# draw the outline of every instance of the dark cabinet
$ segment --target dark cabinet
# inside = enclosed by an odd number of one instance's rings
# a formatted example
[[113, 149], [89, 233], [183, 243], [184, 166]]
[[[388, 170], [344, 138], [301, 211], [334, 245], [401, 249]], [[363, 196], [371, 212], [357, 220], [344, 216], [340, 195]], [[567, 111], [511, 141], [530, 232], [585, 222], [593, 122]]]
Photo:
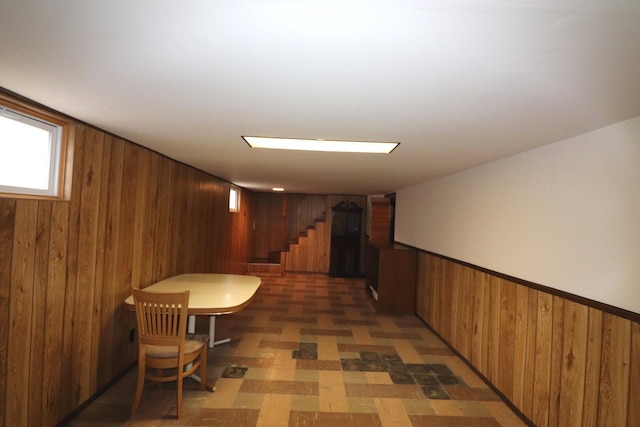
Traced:
[[331, 236], [330, 257], [330, 268], [329, 272], [331, 276], [344, 277], [352, 277], [361, 276], [360, 269], [361, 223], [362, 209], [353, 203], [342, 201], [332, 208]]
[[417, 254], [416, 250], [398, 245], [379, 245], [369, 244], [367, 248], [365, 270], [367, 290], [375, 301], [376, 310], [380, 312], [399, 314], [411, 314], [415, 313]]
[[374, 300], [376, 309], [381, 312], [401, 314], [415, 313], [417, 254], [416, 250], [393, 242], [393, 231], [395, 196], [389, 197], [376, 197], [371, 199], [370, 230], [370, 237], [366, 252], [365, 263], [365, 273], [367, 290]]

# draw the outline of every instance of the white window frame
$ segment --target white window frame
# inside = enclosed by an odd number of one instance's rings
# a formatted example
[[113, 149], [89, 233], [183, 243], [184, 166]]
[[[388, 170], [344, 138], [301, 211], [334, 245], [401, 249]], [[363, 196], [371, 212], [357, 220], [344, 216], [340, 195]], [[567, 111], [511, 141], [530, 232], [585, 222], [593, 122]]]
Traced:
[[229, 212], [239, 212], [240, 210], [240, 188], [236, 186], [232, 185], [230, 188], [229, 193]]
[[63, 126], [51, 122], [35, 116], [23, 111], [19, 111], [0, 104], [0, 114], [5, 117], [15, 121], [47, 131], [49, 134], [49, 143], [48, 147], [49, 155], [49, 168], [47, 188], [45, 189], [33, 188], [25, 186], [12, 186], [0, 184], [0, 193], [4, 193], [13, 195], [40, 196], [50, 198], [58, 198], [62, 196], [61, 192], [62, 190], [61, 180], [63, 180], [61, 169], [63, 165], [62, 157], [63, 141]]

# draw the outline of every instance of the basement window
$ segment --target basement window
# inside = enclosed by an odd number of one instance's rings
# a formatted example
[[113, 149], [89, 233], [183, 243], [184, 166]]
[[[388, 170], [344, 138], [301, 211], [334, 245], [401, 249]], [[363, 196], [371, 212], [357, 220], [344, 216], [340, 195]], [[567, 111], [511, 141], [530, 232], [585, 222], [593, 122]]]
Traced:
[[37, 117], [26, 112], [0, 105], [0, 192], [14, 196], [21, 196], [51, 198], [57, 198], [62, 196], [61, 191], [63, 180], [64, 163], [62, 159], [63, 147], [63, 125], [50, 122], [42, 117]]
[[240, 204], [240, 190], [239, 188], [235, 186], [231, 186], [229, 193], [229, 211], [232, 212], [239, 212]]

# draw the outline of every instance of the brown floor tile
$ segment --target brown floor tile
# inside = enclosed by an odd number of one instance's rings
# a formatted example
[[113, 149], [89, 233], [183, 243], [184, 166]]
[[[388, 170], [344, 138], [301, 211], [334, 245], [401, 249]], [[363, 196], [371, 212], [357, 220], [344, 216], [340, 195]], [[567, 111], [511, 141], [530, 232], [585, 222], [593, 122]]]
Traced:
[[396, 339], [417, 340], [421, 340], [421, 335], [412, 333], [390, 332], [382, 332], [372, 331], [371, 336], [375, 338], [388, 339]]
[[263, 357], [249, 357], [227, 356], [217, 356], [210, 359], [212, 360], [208, 362], [216, 366], [236, 366], [259, 367], [269, 367], [273, 366], [273, 358]]
[[256, 426], [259, 414], [259, 410], [225, 408], [217, 409], [203, 408], [197, 411], [197, 416], [191, 419], [189, 424], [185, 424], [183, 425], [198, 426], [210, 426], [214, 425], [218, 427], [252, 427]]
[[335, 427], [339, 426], [360, 427], [382, 427], [382, 424], [377, 414], [341, 413], [313, 412], [297, 412], [291, 412], [289, 420], [289, 427]]
[[300, 335], [314, 335], [337, 336], [348, 337], [352, 336], [352, 332], [350, 330], [330, 329], [320, 329], [302, 328], [300, 331]]
[[369, 351], [383, 353], [387, 353], [391, 354], [396, 353], [395, 347], [388, 345], [379, 345], [349, 344], [338, 344], [338, 350], [342, 352], [352, 352]]
[[260, 411], [256, 426], [263, 427], [284, 427], [288, 426], [292, 400], [291, 395], [284, 395], [270, 394], [265, 396], [263, 404]]
[[345, 388], [348, 396], [361, 397], [397, 398], [425, 398], [418, 386], [414, 385], [379, 384], [345, 384]]
[[336, 360], [306, 360], [301, 359], [297, 360], [296, 369], [309, 370], [318, 370], [323, 371], [327, 370], [334, 371], [341, 371], [341, 366], [340, 361]]
[[244, 380], [240, 389], [240, 392], [246, 393], [277, 394], [288, 394], [311, 395], [318, 395], [318, 384], [309, 382], [288, 381], [278, 380], [271, 381], [251, 380]]
[[410, 418], [414, 427], [493, 427], [500, 427], [500, 424], [495, 419], [486, 417], [464, 417], [448, 416], [426, 415], [411, 415]]
[[359, 320], [343, 319], [337, 318], [339, 319], [334, 319], [334, 324], [339, 325], [345, 325], [347, 326], [352, 325], [375, 326], [380, 326], [378, 322], [373, 322], [369, 320]]
[[246, 326], [237, 326], [233, 327], [234, 331], [243, 332], [257, 333], [270, 334], [282, 334], [282, 327], [268, 327]]
[[450, 349], [446, 347], [442, 348], [426, 347], [415, 347], [417, 352], [424, 355], [452, 355], [453, 353]]
[[271, 316], [270, 321], [277, 322], [291, 322], [307, 324], [308, 323], [313, 323], [313, 324], [317, 323], [317, 319], [308, 317], [300, 317], [288, 316], [274, 315], [276, 316]]
[[291, 341], [275, 341], [261, 340], [259, 347], [261, 348], [284, 349], [288, 349], [293, 350], [298, 348], [299, 343]]
[[375, 400], [377, 412], [384, 426], [411, 426], [412, 424], [404, 406], [400, 399], [388, 398], [377, 398]]

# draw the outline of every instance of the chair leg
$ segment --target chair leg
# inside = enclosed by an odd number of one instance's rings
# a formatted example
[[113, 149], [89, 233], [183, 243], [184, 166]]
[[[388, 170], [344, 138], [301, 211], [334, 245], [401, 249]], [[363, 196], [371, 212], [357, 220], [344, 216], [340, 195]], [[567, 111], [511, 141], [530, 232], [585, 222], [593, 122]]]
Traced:
[[138, 368], [137, 378], [136, 385], [136, 390], [135, 394], [132, 408], [131, 412], [131, 416], [135, 415], [139, 406], [144, 386], [146, 368], [145, 365], [145, 357], [142, 353], [139, 355]]
[[200, 364], [200, 379], [201, 377], [200, 386], [201, 390], [204, 391], [207, 385], [207, 368], [208, 346], [206, 343], [202, 348]]
[[[177, 399], [176, 403], [177, 409], [177, 418], [179, 421], [182, 417], [183, 410], [182, 406], [183, 390], [184, 379], [183, 375], [180, 371], [178, 374], [177, 383]], [[182, 368], [178, 368], [179, 370]]]

